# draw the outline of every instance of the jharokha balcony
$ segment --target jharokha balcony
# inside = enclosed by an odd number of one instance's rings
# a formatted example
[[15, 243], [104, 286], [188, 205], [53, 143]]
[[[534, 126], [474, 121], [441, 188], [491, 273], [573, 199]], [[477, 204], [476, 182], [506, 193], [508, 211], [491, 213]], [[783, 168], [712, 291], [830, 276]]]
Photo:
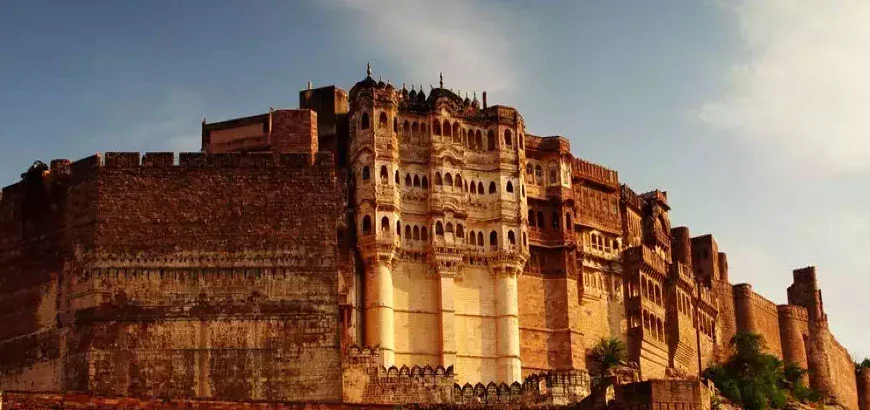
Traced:
[[568, 234], [562, 231], [548, 230], [536, 228], [530, 226], [529, 233], [529, 239], [533, 244], [543, 246], [566, 246], [572, 243], [571, 238]]

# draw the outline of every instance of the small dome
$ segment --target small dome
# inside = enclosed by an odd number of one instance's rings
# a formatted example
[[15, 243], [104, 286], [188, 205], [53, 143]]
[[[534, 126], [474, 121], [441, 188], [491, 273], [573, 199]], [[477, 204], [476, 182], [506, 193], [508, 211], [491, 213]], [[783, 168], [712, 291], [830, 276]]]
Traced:
[[425, 102], [426, 100], [426, 96], [424, 92], [421, 87], [421, 89], [420, 91], [417, 95], [417, 101], [420, 102]]
[[417, 91], [412, 87], [412, 89], [408, 95], [411, 100], [416, 100], [417, 95]]

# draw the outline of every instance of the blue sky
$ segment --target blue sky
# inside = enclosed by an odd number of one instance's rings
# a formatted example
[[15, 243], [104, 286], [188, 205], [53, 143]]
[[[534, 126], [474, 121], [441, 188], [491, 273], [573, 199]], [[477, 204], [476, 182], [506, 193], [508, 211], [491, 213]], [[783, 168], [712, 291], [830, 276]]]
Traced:
[[270, 107], [296, 107], [297, 93], [310, 79], [316, 86], [336, 84], [347, 89], [364, 76], [366, 60], [373, 62], [375, 75], [399, 84], [436, 84], [443, 70], [447, 87], [470, 92], [488, 90], [489, 102], [513, 105], [524, 115], [529, 133], [570, 137], [574, 154], [618, 170], [621, 179], [639, 192], [657, 188], [669, 191], [674, 226], [687, 225], [693, 234], [713, 233], [730, 260], [732, 282], [751, 282], [757, 291], [777, 303], [785, 303], [792, 269], [816, 264], [831, 325], [839, 339], [857, 357], [870, 356], [870, 330], [862, 313], [870, 310], [864, 250], [870, 248], [870, 114], [870, 3], [863, 0], [677, 1], [490, 1], [486, 0], [394, 1], [154, 1], [144, 2], [87, 1], [79, 2], [6, 1], [0, 7], [0, 178], [8, 185], [36, 159], [77, 158], [104, 151], [197, 150], [200, 119], [218, 120], [264, 112]]

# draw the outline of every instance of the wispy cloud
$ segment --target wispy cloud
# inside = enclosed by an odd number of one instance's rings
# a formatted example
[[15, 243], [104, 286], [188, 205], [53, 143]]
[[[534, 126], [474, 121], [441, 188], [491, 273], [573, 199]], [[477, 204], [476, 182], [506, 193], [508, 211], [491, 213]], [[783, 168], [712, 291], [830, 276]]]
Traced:
[[[163, 97], [149, 106], [144, 104], [139, 109], [141, 115], [111, 137], [105, 137], [100, 140], [101, 144], [108, 144], [113, 149], [148, 151], [161, 150], [179, 152], [199, 151], [201, 139], [199, 118], [202, 112], [202, 102], [198, 96], [183, 89], [168, 89]], [[120, 143], [120, 147], [114, 148]]]
[[782, 0], [766, 1], [742, 0], [728, 9], [736, 17], [747, 56], [746, 60], [732, 67], [728, 92], [706, 104], [699, 111], [702, 120], [755, 144], [771, 157], [794, 165], [794, 169], [820, 168], [837, 173], [870, 171], [870, 75], [870, 32], [870, 3], [865, 0]]
[[364, 47], [386, 61], [397, 62], [405, 75], [412, 80], [427, 79], [437, 80], [438, 72], [445, 72], [445, 87], [469, 90], [475, 87], [496, 91], [511, 90], [515, 84], [517, 60], [511, 55], [512, 44], [519, 40], [517, 16], [508, 6], [480, 0], [440, 0], [436, 1], [416, 0], [331, 0], [328, 4], [337, 5], [353, 12], [360, 19], [355, 40], [362, 43]]

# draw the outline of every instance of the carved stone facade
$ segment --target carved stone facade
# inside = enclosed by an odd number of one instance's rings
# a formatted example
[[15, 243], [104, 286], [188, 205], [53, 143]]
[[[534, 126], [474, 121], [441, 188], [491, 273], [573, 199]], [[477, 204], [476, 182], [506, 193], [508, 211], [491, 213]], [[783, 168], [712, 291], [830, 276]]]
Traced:
[[5, 188], [0, 203], [0, 313], [10, 325], [0, 330], [0, 390], [87, 391], [107, 395], [193, 397], [236, 401], [267, 400], [386, 404], [419, 403], [462, 405], [555, 405], [579, 401], [590, 393], [589, 352], [602, 337], [625, 340], [631, 361], [609, 374], [618, 385], [656, 379], [683, 380], [670, 386], [664, 381], [616, 391], [665, 404], [667, 385], [701, 401], [698, 408], [710, 408], [705, 386], [692, 381], [707, 366], [728, 357], [728, 340], [739, 330], [763, 334], [770, 352], [810, 369], [810, 383], [848, 408], [858, 409], [858, 385], [848, 355], [830, 333], [813, 267], [796, 270], [786, 305], [776, 306], [744, 285], [729, 284], [727, 259], [711, 235], [692, 237], [686, 227], [672, 227], [667, 192], [655, 190], [639, 195], [620, 181], [617, 172], [572, 156], [568, 138], [532, 136], [516, 109], [463, 97], [441, 85], [426, 92], [375, 81], [370, 74], [346, 92], [334, 86], [300, 91], [300, 108], [203, 125], [203, 153], [181, 155], [176, 166], [173, 154], [112, 153], [72, 163], [61, 159], [33, 167], [18, 184]]

